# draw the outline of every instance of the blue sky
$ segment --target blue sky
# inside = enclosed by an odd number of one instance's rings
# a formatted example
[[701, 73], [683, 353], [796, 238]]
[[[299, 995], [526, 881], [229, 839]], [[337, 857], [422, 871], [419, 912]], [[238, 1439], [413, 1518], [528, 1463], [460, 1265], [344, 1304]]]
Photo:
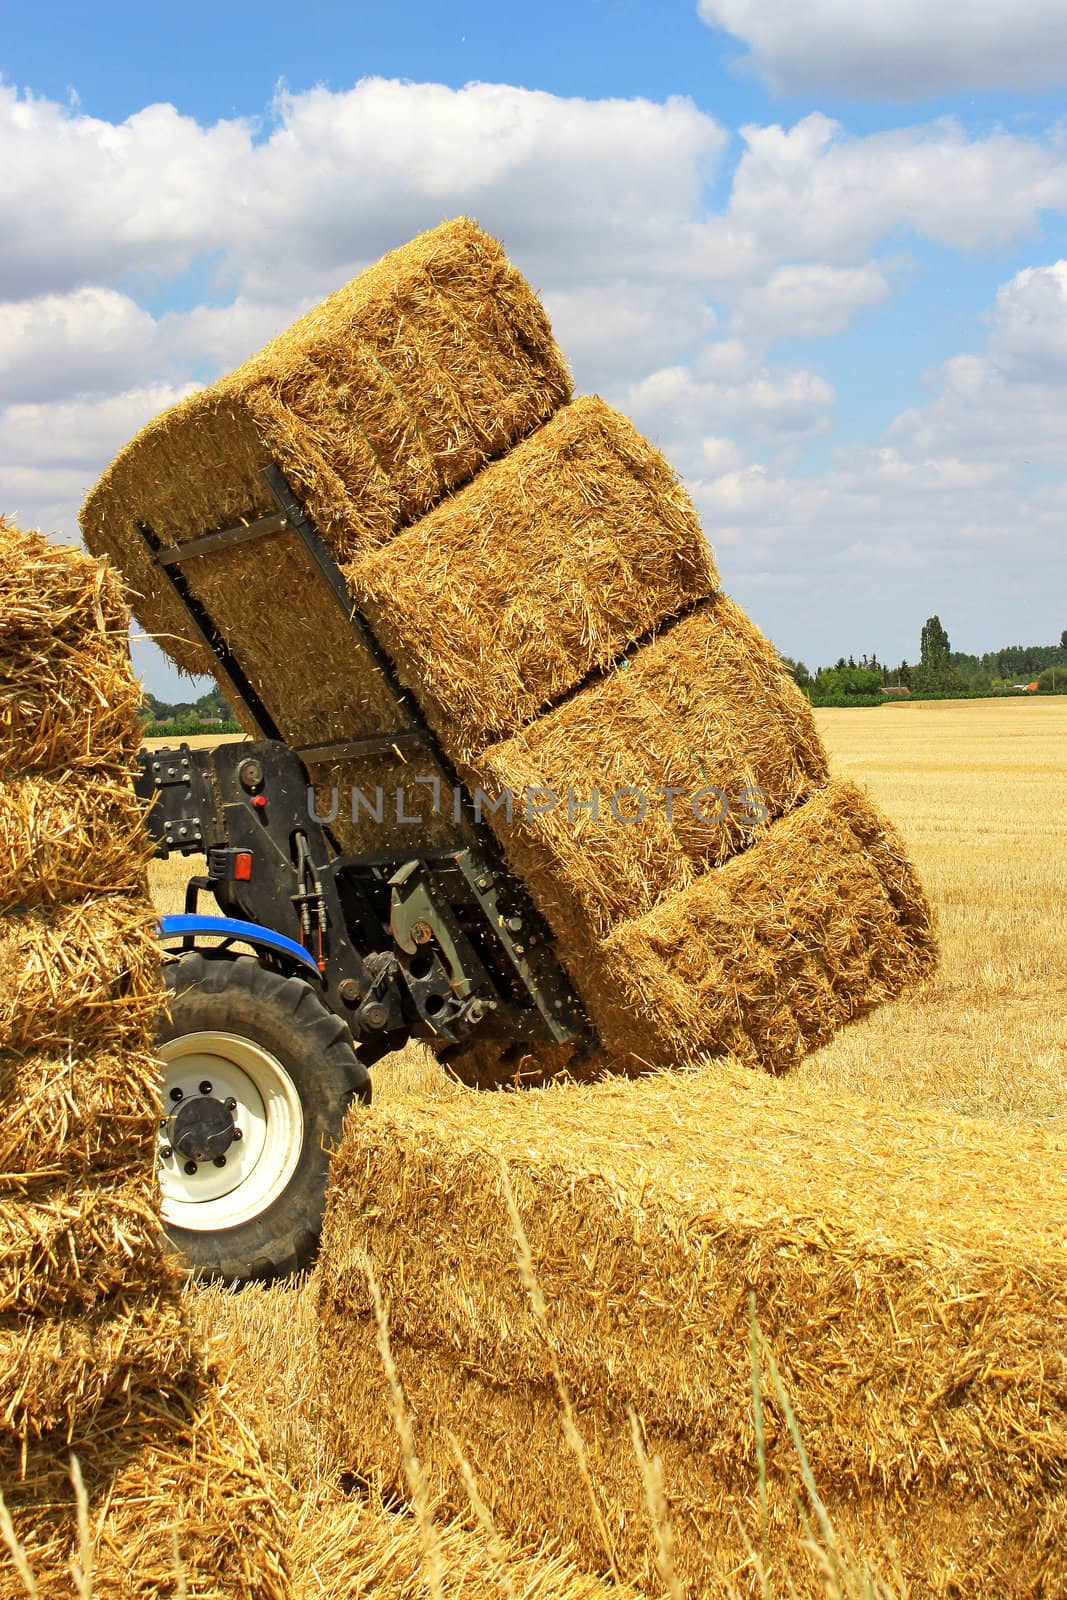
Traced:
[[[9, 235], [0, 267], [0, 505], [24, 521], [73, 538], [78, 500], [113, 453], [152, 412], [242, 359], [305, 306], [389, 247], [445, 216], [468, 211], [498, 235], [543, 295], [581, 388], [602, 391], [665, 449], [690, 485], [729, 588], [782, 649], [816, 664], [845, 652], [915, 656], [922, 619], [937, 609], [960, 649], [1057, 638], [1067, 623], [1067, 263], [1066, 41], [1055, 0], [921, 2], [820, 0], [792, 9], [775, 0], [579, 0], [528, 7], [405, 0], [383, 5], [6, 5], [0, 47], [0, 195]], [[179, 680], [151, 645], [136, 652], [150, 688], [177, 695]]]

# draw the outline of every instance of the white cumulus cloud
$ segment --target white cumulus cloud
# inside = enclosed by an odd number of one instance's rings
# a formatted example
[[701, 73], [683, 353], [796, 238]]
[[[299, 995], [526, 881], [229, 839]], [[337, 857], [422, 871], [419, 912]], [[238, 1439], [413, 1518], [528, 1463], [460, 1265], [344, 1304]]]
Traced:
[[809, 0], [802, 6], [781, 4], [781, 0], [699, 0], [699, 14], [709, 25], [726, 30], [748, 45], [753, 64], [774, 88], [788, 92], [832, 89], [856, 96], [906, 99], [963, 89], [1039, 89], [1067, 83], [1067, 34], [1060, 0], [944, 0], [931, 6], [927, 0]]

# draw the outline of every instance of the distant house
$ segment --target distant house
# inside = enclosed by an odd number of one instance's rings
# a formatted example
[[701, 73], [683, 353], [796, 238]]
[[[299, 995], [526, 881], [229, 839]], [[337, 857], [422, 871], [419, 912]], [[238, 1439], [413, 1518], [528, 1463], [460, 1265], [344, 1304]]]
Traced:
[[882, 690], [883, 695], [896, 698], [909, 697], [911, 692], [909, 686], [884, 686]]

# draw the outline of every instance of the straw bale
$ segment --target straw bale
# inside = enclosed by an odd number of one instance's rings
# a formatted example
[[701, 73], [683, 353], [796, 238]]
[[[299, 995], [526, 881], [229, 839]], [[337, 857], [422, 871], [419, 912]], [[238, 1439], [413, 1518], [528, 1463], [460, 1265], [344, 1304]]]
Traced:
[[[678, 621], [607, 674], [509, 740], [484, 751], [474, 765], [477, 783], [493, 796], [509, 788], [516, 796], [512, 823], [502, 809], [488, 815], [515, 870], [523, 878], [568, 956], [575, 955], [622, 920], [639, 915], [739, 850], [762, 830], [746, 792], [757, 788], [771, 818], [787, 810], [827, 779], [827, 763], [807, 702], [782, 670], [776, 651], [733, 602], [719, 596]], [[641, 820], [639, 798], [625, 789], [638, 790], [648, 803]], [[729, 798], [729, 809], [709, 790], [717, 787]], [[598, 816], [587, 808], [599, 790]], [[560, 803], [551, 803], [537, 791], [552, 791]], [[678, 791], [669, 803], [663, 789]]]
[[339, 762], [309, 764], [318, 816], [329, 817], [336, 801], [337, 814], [329, 829], [347, 853], [403, 860], [416, 850], [457, 848], [468, 841], [455, 817], [455, 796], [427, 760], [395, 748], [390, 751], [350, 758]]
[[338, 559], [348, 559], [368, 544], [381, 543], [550, 416], [570, 396], [570, 377], [536, 297], [493, 240], [463, 217], [421, 235], [336, 292], [239, 369], [155, 419], [123, 450], [91, 493], [82, 510], [82, 531], [91, 550], [112, 554], [134, 590], [137, 616], [182, 666], [203, 668], [202, 652], [186, 638], [185, 614], [161, 586], [131, 525], [144, 520], [166, 541], [179, 541], [274, 509], [258, 471], [278, 460]]
[[[760, 1549], [748, 1299], [750, 1289], [797, 1416], [818, 1490], [832, 1520], [865, 1557], [892, 1570], [891, 1544], [915, 1593], [955, 1595], [1059, 1593], [1067, 1582], [1067, 1358], [1061, 1337], [1067, 1310], [1067, 1146], [1059, 1135], [805, 1090], [734, 1067], [477, 1099], [393, 1107], [350, 1121], [335, 1165], [319, 1272], [322, 1405], [340, 1461], [386, 1491], [401, 1478], [395, 1435], [375, 1367], [374, 1313], [364, 1270], [368, 1255], [388, 1308], [391, 1337], [429, 1490], [447, 1514], [466, 1510], [447, 1429], [476, 1465], [482, 1494], [502, 1531], [521, 1540], [549, 1535], [585, 1567], [606, 1564], [581, 1476], [560, 1428], [557, 1375], [569, 1393], [623, 1578], [654, 1582], [642, 1487], [630, 1441], [629, 1408], [641, 1418], [648, 1452], [661, 1454], [682, 1576], [692, 1592], [746, 1563], [746, 1537]], [[797, 1462], [783, 1413], [764, 1371], [771, 1554], [777, 1562], [797, 1536], [792, 1494]], [[502, 1161], [528, 1236], [546, 1312], [533, 1317], [516, 1262]]]
[[158, 1107], [158, 1062], [145, 1051], [82, 1053], [73, 1050], [53, 1055], [8, 1056], [0, 1059], [0, 1191], [23, 1190], [59, 1179], [105, 1172], [130, 1176], [148, 1169], [153, 1158]]
[[[223, 1394], [215, 1393], [201, 1378], [182, 1392], [142, 1403], [111, 1418], [104, 1414], [73, 1444], [85, 1486], [95, 1592], [112, 1600], [158, 1600], [185, 1595], [211, 1600], [289, 1600], [292, 1592], [286, 1548], [286, 1523], [291, 1497], [286, 1484], [263, 1462], [256, 1438], [237, 1419]], [[68, 1474], [70, 1448], [58, 1440], [43, 1442], [22, 1457], [0, 1450], [0, 1483], [42, 1600], [68, 1600], [72, 1593], [70, 1561], [80, 1556], [75, 1499]], [[0, 1566], [0, 1594], [13, 1591], [4, 1562]]]
[[[427, 1592], [427, 1551], [412, 1513], [371, 1502], [332, 1497], [301, 1517], [291, 1548], [295, 1600], [349, 1600], [353, 1594], [379, 1600], [424, 1600]], [[433, 1529], [433, 1546], [444, 1573], [445, 1593], [453, 1600], [496, 1600], [511, 1595], [516, 1600], [641, 1600], [629, 1585], [609, 1584], [545, 1549], [540, 1540], [528, 1548], [451, 1521]]]
[[145, 833], [143, 809], [128, 781], [104, 774], [66, 773], [53, 776], [34, 774], [6, 781], [0, 791], [0, 910], [80, 899], [114, 890], [130, 893], [142, 890], [150, 849]]
[[142, 895], [115, 894], [91, 897], [69, 906], [30, 909], [0, 920], [0, 1050], [17, 1053], [113, 1048], [142, 1049], [147, 1045], [162, 993], [155, 913]]
[[191, 561], [185, 571], [193, 594], [206, 605], [220, 634], [240, 660], [244, 672], [275, 721], [283, 738], [295, 746], [391, 731], [408, 722], [374, 660], [361, 645], [342, 607], [325, 595], [307, 553], [293, 533], [273, 538], [268, 562], [263, 550], [250, 543]]
[[750, 1064], [782, 1069], [830, 1038], [839, 1027], [895, 996], [933, 970], [937, 955], [930, 907], [898, 834], [857, 785], [835, 781], [763, 831], [750, 849], [653, 908], [644, 917], [618, 925], [601, 945], [586, 985], [586, 999], [610, 1048], [630, 1049], [654, 1066], [731, 1053]]
[[195, 1355], [188, 1321], [179, 1299], [181, 1275], [176, 1261], [156, 1253], [153, 1265], [156, 1280], [150, 1290], [138, 1283], [129, 1293], [118, 1291], [109, 1301], [77, 1314], [34, 1315], [10, 1314], [0, 1318], [0, 1433], [21, 1440], [42, 1435], [77, 1440], [104, 1408], [130, 1404], [132, 1397], [168, 1392], [186, 1382]]
[[152, 1165], [146, 1162], [135, 1180], [126, 1175], [98, 1174], [88, 1183], [84, 1175], [22, 1198], [5, 1195], [0, 1224], [0, 1313], [71, 1314], [104, 1302], [121, 1289], [152, 1288], [160, 1275], [163, 1252]]
[[130, 666], [128, 650], [128, 610], [119, 582], [112, 569], [77, 550], [53, 544], [38, 533], [22, 531], [0, 516], [0, 768], [5, 786], [20, 773], [86, 766], [124, 765], [136, 749], [140, 734], [136, 716], [142, 693]]
[[596, 397], [580, 398], [385, 547], [364, 553], [345, 568], [350, 589], [453, 758], [468, 759], [490, 742], [509, 736], [594, 670], [604, 668], [663, 619], [710, 595], [719, 583], [714, 563], [690, 499], [662, 455], [642, 438], [630, 422]]

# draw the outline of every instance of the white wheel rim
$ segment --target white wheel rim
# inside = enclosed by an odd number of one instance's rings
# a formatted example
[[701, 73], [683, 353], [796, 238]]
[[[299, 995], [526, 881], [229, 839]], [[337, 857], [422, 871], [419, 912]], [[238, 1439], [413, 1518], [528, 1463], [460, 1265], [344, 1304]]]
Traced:
[[177, 1150], [165, 1158], [162, 1151], [170, 1146], [167, 1129], [160, 1128], [158, 1169], [162, 1194], [162, 1216], [165, 1223], [196, 1231], [215, 1231], [236, 1227], [260, 1215], [286, 1190], [299, 1162], [304, 1136], [304, 1118], [298, 1090], [281, 1062], [270, 1052], [248, 1038], [220, 1031], [203, 1031], [179, 1036], [156, 1049], [162, 1064], [161, 1097], [165, 1116], [177, 1105], [173, 1091], [180, 1090], [180, 1099], [199, 1095], [201, 1083], [210, 1083], [215, 1098], [237, 1102], [231, 1116], [242, 1137], [230, 1145], [221, 1168], [209, 1160], [196, 1163], [191, 1173]]

